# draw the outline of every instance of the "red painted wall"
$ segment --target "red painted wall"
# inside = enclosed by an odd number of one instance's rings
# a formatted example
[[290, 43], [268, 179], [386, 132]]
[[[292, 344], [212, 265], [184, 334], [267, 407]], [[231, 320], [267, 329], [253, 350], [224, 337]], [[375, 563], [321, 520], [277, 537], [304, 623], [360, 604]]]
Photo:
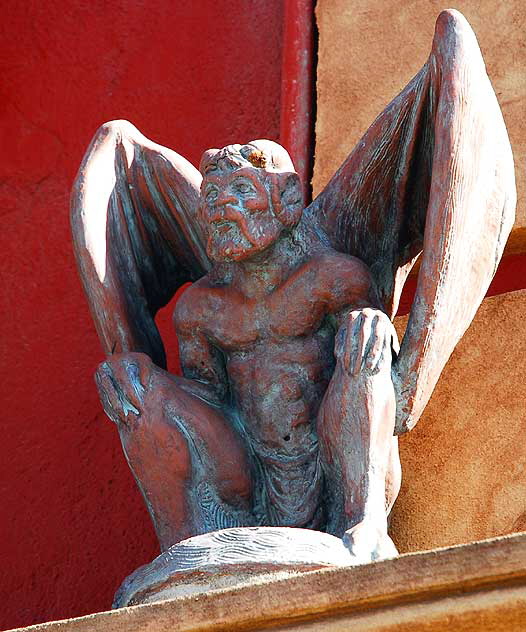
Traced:
[[115, 118], [128, 118], [151, 139], [176, 149], [195, 164], [205, 148], [261, 137], [278, 138], [283, 11], [282, 0], [128, 0], [98, 1], [8, 0], [2, 4], [0, 90], [1, 126], [0, 185], [1, 371], [0, 548], [0, 629], [108, 609], [119, 582], [140, 564], [150, 561], [158, 552], [152, 527], [122, 454], [115, 428], [103, 417], [91, 375], [102, 356], [76, 271], [71, 246], [68, 205], [69, 189], [85, 149], [100, 123]]
[[[501, 261], [496, 274], [487, 292], [486, 296], [494, 296], [503, 293], [526, 289], [526, 255], [522, 254], [516, 254], [504, 257]], [[410, 310], [416, 288], [417, 275], [410, 277], [404, 287], [399, 305], [398, 314], [401, 315], [407, 314]]]

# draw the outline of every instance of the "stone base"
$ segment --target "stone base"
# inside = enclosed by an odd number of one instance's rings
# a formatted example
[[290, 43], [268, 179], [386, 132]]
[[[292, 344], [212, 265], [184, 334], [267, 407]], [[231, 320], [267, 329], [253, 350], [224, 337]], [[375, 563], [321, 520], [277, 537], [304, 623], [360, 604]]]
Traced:
[[24, 628], [24, 632], [170, 632], [214, 632], [260, 630], [296, 632], [441, 632], [448, 630], [468, 632], [524, 632], [526, 617], [526, 534], [513, 536], [440, 550], [402, 555], [397, 558], [353, 567], [324, 569], [295, 575], [286, 579], [269, 579], [222, 590], [214, 590], [199, 595], [128, 607], [68, 620]]
[[357, 563], [340, 539], [325, 533], [304, 529], [280, 527], [244, 527], [223, 530], [196, 536], [175, 544], [148, 564], [138, 569], [125, 580], [115, 595], [113, 608], [159, 601], [171, 598], [207, 593], [213, 589], [223, 589], [266, 579], [279, 579], [305, 571], [327, 567], [350, 566]]

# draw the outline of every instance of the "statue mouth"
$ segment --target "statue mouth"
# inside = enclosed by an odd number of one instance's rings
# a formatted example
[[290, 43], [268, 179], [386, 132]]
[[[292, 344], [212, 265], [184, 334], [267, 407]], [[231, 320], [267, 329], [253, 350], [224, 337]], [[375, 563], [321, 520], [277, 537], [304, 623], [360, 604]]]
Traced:
[[213, 222], [213, 231], [219, 235], [223, 235], [229, 232], [234, 228], [237, 228], [237, 224], [230, 220], [221, 220]]

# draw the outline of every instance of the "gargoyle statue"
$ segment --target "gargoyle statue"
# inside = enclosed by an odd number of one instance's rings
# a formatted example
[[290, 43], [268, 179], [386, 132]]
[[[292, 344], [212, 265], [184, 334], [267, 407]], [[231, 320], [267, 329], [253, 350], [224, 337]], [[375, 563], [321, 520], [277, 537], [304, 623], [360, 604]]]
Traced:
[[[431, 55], [419, 73], [378, 117], [320, 195], [305, 209], [299, 179], [286, 149], [265, 139], [205, 151], [198, 171], [181, 156], [148, 140], [127, 121], [103, 124], [86, 153], [72, 193], [72, 222], [76, 256], [93, 317], [107, 358], [97, 370], [96, 379], [106, 414], [117, 424], [126, 457], [148, 506], [163, 552], [196, 535], [243, 527], [260, 527], [247, 532], [265, 538], [265, 527], [295, 527], [285, 535], [290, 552], [299, 529], [312, 529], [321, 539], [336, 536], [346, 563], [362, 563], [397, 555], [388, 533], [388, 515], [398, 493], [401, 479], [397, 437], [415, 426], [454, 347], [470, 323], [492, 280], [513, 222], [515, 202], [513, 161], [505, 126], [473, 32], [461, 14], [450, 10], [439, 15]], [[165, 352], [153, 317], [183, 283], [192, 281], [177, 303], [174, 316], [183, 377], [165, 371]], [[392, 322], [407, 275], [421, 254], [417, 291], [400, 347]]]

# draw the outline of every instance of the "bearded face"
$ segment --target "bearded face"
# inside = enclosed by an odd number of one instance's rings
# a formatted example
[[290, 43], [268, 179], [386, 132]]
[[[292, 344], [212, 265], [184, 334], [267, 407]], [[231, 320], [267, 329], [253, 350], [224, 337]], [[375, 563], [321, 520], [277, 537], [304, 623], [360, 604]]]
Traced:
[[255, 168], [246, 167], [233, 170], [217, 170], [205, 175], [201, 189], [200, 218], [207, 231], [207, 254], [213, 261], [240, 261], [263, 251], [277, 240], [284, 228], [283, 223], [274, 215], [271, 197], [264, 183], [264, 179]]

